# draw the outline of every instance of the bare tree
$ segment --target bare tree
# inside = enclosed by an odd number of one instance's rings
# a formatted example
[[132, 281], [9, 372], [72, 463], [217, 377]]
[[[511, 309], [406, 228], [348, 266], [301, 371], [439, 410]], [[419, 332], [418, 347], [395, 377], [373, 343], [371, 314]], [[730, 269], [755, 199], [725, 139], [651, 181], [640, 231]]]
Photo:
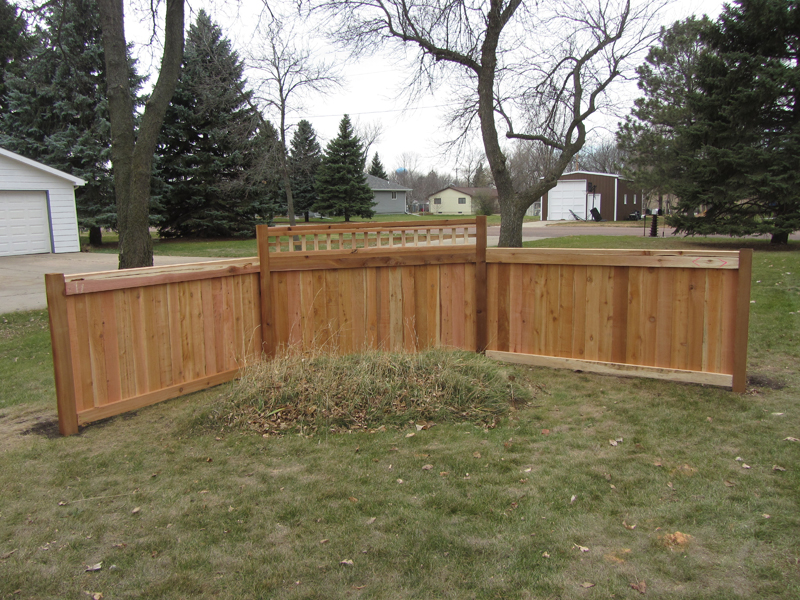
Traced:
[[580, 153], [578, 157], [578, 168], [582, 170], [601, 173], [619, 174], [624, 166], [624, 160], [625, 156], [623, 150], [618, 147], [616, 140], [603, 139], [593, 144], [588, 144]]
[[332, 63], [317, 59], [308, 47], [297, 45], [296, 40], [304, 38], [286, 21], [277, 19], [260, 26], [261, 43], [251, 51], [248, 64], [252, 71], [256, 73], [255, 90], [255, 100], [269, 111], [274, 111], [278, 117], [278, 130], [282, 151], [279, 156], [282, 179], [285, 191], [290, 225], [296, 224], [291, 183], [287, 141], [290, 125], [287, 120], [289, 113], [303, 110], [302, 100], [310, 93], [323, 93], [340, 84], [340, 80], [334, 71]]
[[102, 27], [111, 136], [112, 166], [114, 177], [119, 237], [119, 268], [153, 266], [152, 241], [149, 230], [149, 213], [152, 161], [165, 114], [179, 78], [184, 46], [184, 0], [166, 0], [163, 52], [158, 79], [147, 101], [137, 131], [124, 26], [123, 0], [97, 0]]
[[355, 119], [353, 126], [355, 134], [361, 141], [364, 151], [365, 158], [369, 157], [371, 147], [379, 141], [384, 132], [384, 127], [382, 123], [378, 121], [366, 121], [362, 122], [358, 119]]
[[[502, 221], [499, 246], [520, 247], [522, 240], [522, 222], [526, 209], [552, 187], [586, 141], [587, 120], [601, 107], [608, 87], [620, 76], [631, 58], [645, 48], [654, 37], [653, 15], [658, 6], [634, 7], [629, 0], [558, 0], [553, 3], [525, 3], [519, 0], [310, 0], [312, 6], [329, 16], [335, 38], [358, 53], [386, 48], [387, 43], [395, 42], [417, 48], [417, 84], [431, 87], [446, 78], [469, 90], [458, 113], [450, 120], [464, 136], [478, 126], [499, 197]], [[516, 190], [499, 140], [504, 130], [507, 138], [539, 143], [555, 150], [555, 160], [542, 179], [526, 189]]]

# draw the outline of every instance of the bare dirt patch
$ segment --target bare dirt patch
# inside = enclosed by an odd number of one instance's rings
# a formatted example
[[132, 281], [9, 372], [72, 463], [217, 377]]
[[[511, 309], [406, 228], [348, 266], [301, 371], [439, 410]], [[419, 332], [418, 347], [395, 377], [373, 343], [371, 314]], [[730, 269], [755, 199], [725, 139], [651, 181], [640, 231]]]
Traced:
[[15, 449], [27, 443], [26, 436], [37, 435], [52, 439], [59, 437], [58, 422], [52, 408], [22, 406], [7, 409], [0, 417], [0, 452]]

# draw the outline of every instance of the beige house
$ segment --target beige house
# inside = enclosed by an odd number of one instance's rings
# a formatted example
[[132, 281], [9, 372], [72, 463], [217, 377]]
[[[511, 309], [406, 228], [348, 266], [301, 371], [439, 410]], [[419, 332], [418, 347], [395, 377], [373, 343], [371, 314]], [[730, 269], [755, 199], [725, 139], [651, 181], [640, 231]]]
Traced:
[[459, 187], [451, 185], [428, 196], [430, 212], [433, 214], [462, 214], [466, 215], [470, 214], [474, 214], [477, 207], [477, 202], [476, 197], [483, 194], [496, 201], [498, 194], [496, 188], [484, 187]]

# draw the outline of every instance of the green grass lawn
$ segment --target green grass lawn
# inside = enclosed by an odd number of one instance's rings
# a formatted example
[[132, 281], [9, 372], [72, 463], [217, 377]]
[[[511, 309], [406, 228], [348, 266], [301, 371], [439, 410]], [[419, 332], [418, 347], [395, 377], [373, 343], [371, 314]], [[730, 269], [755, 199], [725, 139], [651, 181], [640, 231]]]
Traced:
[[[0, 585], [2, 598], [88, 598], [87, 591], [114, 598], [639, 598], [645, 582], [645, 598], [800, 598], [800, 468], [800, 443], [785, 438], [800, 438], [800, 250], [796, 243], [781, 251], [757, 242], [753, 272], [748, 393], [740, 395], [716, 388], [543, 369], [503, 367], [503, 376], [530, 390], [529, 400], [511, 405], [495, 428], [484, 419], [448, 419], [420, 432], [413, 424], [361, 432], [300, 436], [292, 428], [282, 437], [263, 435], [229, 416], [240, 388], [232, 383], [92, 425], [69, 439], [54, 436], [55, 405], [45, 312], [16, 313], [0, 317]], [[585, 237], [547, 241], [562, 247], [696, 247], [699, 240]], [[742, 243], [716, 240], [701, 245], [728, 248]]]

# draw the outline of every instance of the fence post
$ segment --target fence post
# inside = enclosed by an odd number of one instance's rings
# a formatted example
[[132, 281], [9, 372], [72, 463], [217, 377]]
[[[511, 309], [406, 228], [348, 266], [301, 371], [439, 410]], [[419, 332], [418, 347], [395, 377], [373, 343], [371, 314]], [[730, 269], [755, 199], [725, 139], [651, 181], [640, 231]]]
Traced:
[[739, 254], [739, 264], [737, 290], [736, 315], [734, 339], [734, 357], [732, 391], [739, 393], [746, 392], [746, 376], [749, 324], [751, 280], [753, 249], [740, 249]]
[[[257, 241], [260, 275], [260, 296], [262, 347], [262, 352], [270, 357], [274, 355], [271, 280], [269, 257], [269, 225], [257, 225]], [[279, 238], [276, 243], [280, 243]]]
[[486, 253], [487, 247], [487, 217], [479, 214], [476, 218], [476, 284], [475, 288], [476, 296], [475, 300], [476, 314], [476, 351], [482, 353], [486, 350], [488, 336], [487, 293], [487, 280]]
[[45, 274], [45, 280], [51, 340], [58, 413], [59, 430], [62, 435], [66, 436], [78, 433], [78, 425], [75, 388], [72, 364], [71, 346], [66, 297], [66, 287], [64, 275], [60, 273]]

